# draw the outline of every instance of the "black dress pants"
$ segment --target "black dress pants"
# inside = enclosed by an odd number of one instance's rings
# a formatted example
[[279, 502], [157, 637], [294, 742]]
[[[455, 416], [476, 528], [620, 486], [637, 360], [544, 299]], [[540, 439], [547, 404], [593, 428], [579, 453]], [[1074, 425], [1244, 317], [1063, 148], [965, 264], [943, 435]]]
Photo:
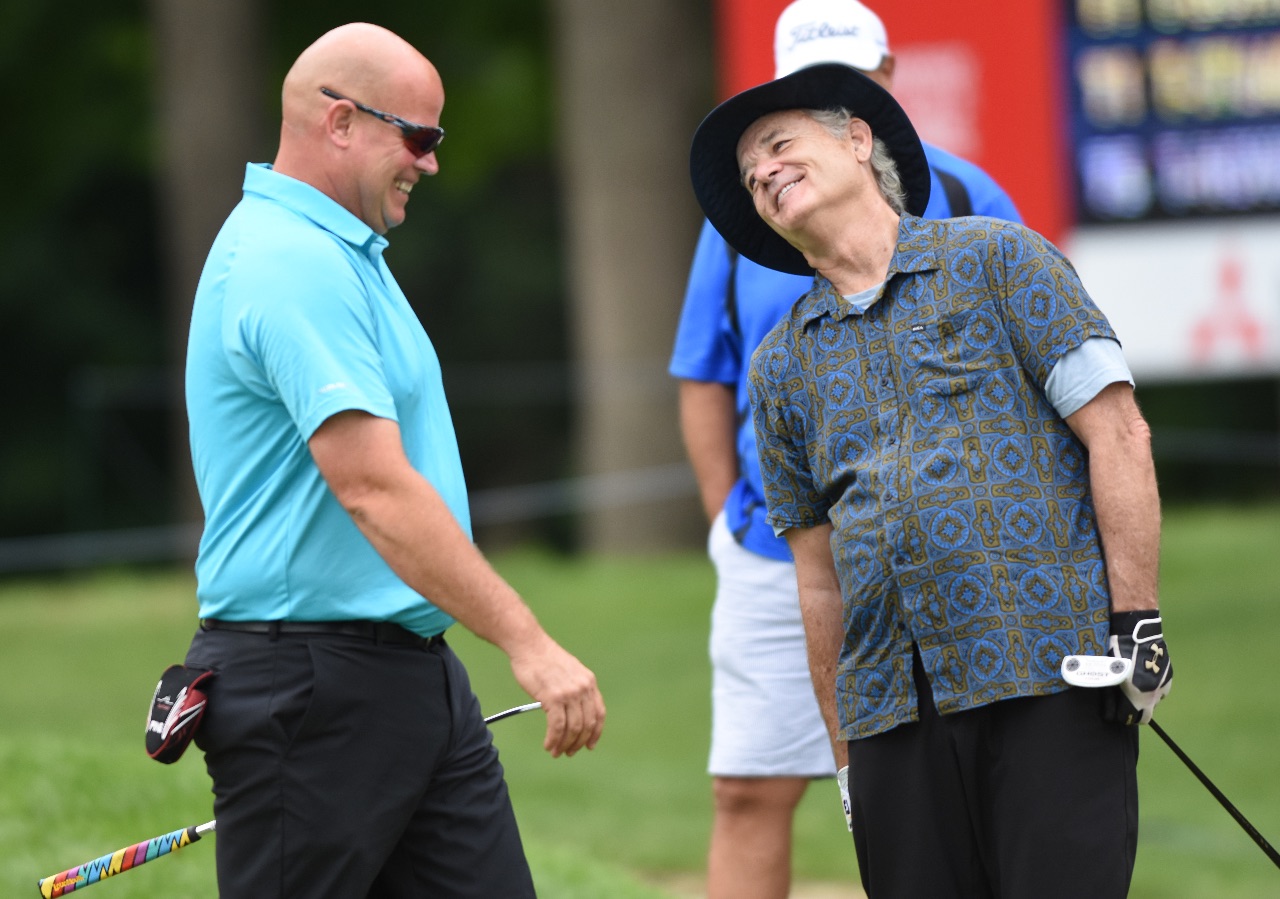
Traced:
[[219, 670], [208, 690], [209, 706], [196, 738], [213, 781], [219, 895], [224, 899], [294, 899], [301, 896], [358, 899], [533, 897], [535, 893], [499, 761], [462, 664], [442, 639], [427, 647], [383, 644], [353, 636], [280, 634], [276, 636], [217, 630], [196, 633], [186, 664]]
[[1127, 895], [1135, 859], [1138, 823], [1137, 778], [1138, 729], [1104, 722], [1100, 715], [1100, 691], [1076, 688], [1044, 697], [1012, 699], [943, 717], [936, 712], [918, 655], [913, 666], [921, 719], [876, 736], [849, 742], [850, 783], [855, 845], [864, 889], [871, 899], [1081, 899], [1122, 899]]

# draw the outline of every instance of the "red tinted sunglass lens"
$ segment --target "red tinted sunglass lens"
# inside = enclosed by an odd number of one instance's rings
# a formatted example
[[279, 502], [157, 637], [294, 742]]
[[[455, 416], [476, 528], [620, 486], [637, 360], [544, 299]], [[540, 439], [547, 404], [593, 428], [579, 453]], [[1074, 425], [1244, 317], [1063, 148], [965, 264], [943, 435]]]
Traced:
[[437, 128], [424, 128], [410, 132], [405, 131], [404, 141], [408, 148], [418, 157], [426, 155], [434, 151], [439, 145], [443, 139], [444, 135], [443, 129]]

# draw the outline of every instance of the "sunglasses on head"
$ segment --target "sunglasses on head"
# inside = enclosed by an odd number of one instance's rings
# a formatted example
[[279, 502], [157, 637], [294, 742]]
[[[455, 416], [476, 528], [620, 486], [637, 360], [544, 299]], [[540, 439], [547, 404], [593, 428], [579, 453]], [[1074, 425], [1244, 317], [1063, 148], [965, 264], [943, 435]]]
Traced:
[[394, 115], [371, 107], [336, 92], [326, 87], [320, 87], [321, 93], [333, 99], [352, 103], [357, 110], [371, 115], [400, 129], [405, 146], [418, 158], [435, 151], [445, 137], [445, 130], [438, 126], [429, 126], [413, 123]]

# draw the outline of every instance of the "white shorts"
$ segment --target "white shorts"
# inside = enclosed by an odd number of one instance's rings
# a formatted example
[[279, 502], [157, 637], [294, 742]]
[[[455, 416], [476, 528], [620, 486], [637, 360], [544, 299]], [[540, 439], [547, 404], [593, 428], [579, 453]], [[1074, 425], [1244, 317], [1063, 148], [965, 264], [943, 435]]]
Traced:
[[793, 563], [774, 560], [744, 549], [733, 539], [722, 512], [712, 525], [707, 548], [717, 572], [717, 589], [711, 620], [710, 651], [713, 672], [711, 749], [708, 770], [711, 775], [749, 777], [789, 776], [829, 777], [835, 774], [831, 745], [812, 689]]

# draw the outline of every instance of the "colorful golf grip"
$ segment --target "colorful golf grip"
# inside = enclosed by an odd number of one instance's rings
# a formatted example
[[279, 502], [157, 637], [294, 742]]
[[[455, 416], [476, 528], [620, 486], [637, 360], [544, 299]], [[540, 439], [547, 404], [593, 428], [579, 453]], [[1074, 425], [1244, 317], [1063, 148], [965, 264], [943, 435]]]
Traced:
[[53, 876], [42, 878], [38, 884], [41, 895], [47, 899], [64, 896], [82, 887], [90, 885], [168, 854], [200, 839], [204, 833], [215, 830], [215, 822], [211, 821], [206, 824], [184, 828], [131, 845]]

